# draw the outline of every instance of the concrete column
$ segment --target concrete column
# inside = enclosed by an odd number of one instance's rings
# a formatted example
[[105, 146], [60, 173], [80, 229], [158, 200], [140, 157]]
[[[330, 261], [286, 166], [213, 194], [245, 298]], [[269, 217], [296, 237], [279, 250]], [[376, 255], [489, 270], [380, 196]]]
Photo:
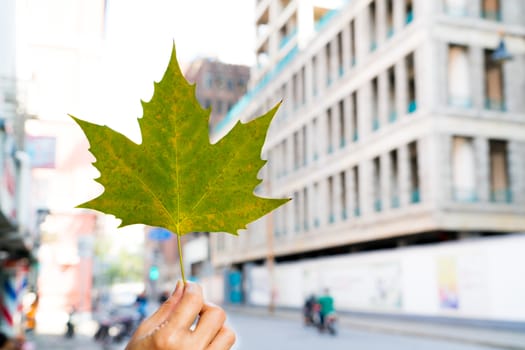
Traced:
[[351, 36], [350, 35], [350, 28], [349, 24], [346, 24], [343, 29], [342, 32], [342, 41], [343, 63], [344, 70], [347, 71], [351, 65], [351, 61], [350, 52], [351, 51], [350, 40]]
[[356, 44], [356, 56], [357, 62], [362, 62], [369, 53], [370, 43], [370, 25], [368, 13], [369, 8], [367, 7], [362, 8], [355, 18], [355, 26], [356, 34], [355, 32]]
[[509, 176], [512, 200], [518, 207], [523, 208], [525, 203], [525, 143], [516, 140], [512, 140], [507, 144], [509, 169]]
[[354, 181], [353, 167], [350, 168], [345, 171], [347, 194], [346, 199], [347, 217], [349, 218], [354, 217], [355, 210], [356, 204], [355, 190]]
[[322, 49], [318, 51], [318, 66], [317, 85], [318, 95], [322, 95], [326, 89], [327, 75], [327, 60], [325, 46], [324, 48], [324, 45]]
[[297, 189], [298, 197], [298, 203], [297, 201], [298, 209], [298, 215], [296, 223], [296, 227], [294, 227], [294, 232], [299, 232], [303, 231], [304, 219], [305, 221], [304, 212], [304, 205], [305, 205], [303, 192], [301, 187], [301, 189]]
[[308, 217], [306, 218], [305, 219], [307, 223], [309, 230], [310, 230], [315, 227], [314, 225], [314, 221], [316, 213], [317, 208], [316, 206], [317, 204], [314, 192], [314, 188], [313, 184], [309, 184], [307, 187], [308, 193]]
[[474, 139], [475, 161], [476, 167], [477, 169], [476, 174], [476, 178], [477, 194], [479, 201], [484, 202], [488, 202], [490, 199], [490, 172], [489, 149], [489, 144], [487, 138], [477, 137]]
[[335, 152], [341, 148], [341, 139], [340, 135], [341, 133], [340, 112], [339, 105], [339, 101], [337, 101], [332, 107], [332, 131], [333, 139], [332, 143], [334, 152]]
[[313, 80], [312, 69], [313, 69], [312, 65], [312, 61], [313, 60], [309, 59], [306, 64], [305, 67], [305, 82], [304, 80], [305, 87], [304, 91], [305, 95], [305, 103], [307, 106], [310, 105], [313, 99], [313, 83], [312, 78]]
[[[479, 18], [481, 15], [481, 1], [467, 1], [467, 7], [468, 15], [475, 18]], [[504, 0], [507, 1], [509, 0]]]
[[293, 99], [294, 101], [293, 92], [293, 87], [292, 80], [290, 80], [286, 83], [285, 88], [286, 92], [285, 97], [283, 104], [283, 107], [285, 107], [285, 115], [283, 119], [284, 121], [288, 118], [294, 113], [293, 108]]
[[406, 207], [410, 202], [410, 193], [411, 189], [410, 178], [410, 167], [409, 162], [408, 145], [404, 144], [399, 147], [398, 152], [399, 179], [399, 187], [400, 207]]
[[391, 166], [390, 157], [388, 152], [387, 152], [380, 155], [380, 174], [381, 192], [381, 196], [382, 210], [388, 210], [391, 206], [391, 193], [392, 195], [391, 186]]
[[381, 128], [388, 124], [389, 108], [388, 73], [385, 69], [379, 74], [378, 79], [378, 113], [380, 128]]
[[427, 83], [426, 85], [427, 75], [429, 70], [427, 65], [425, 47], [418, 47], [414, 52], [413, 58], [414, 58], [415, 81], [416, 95], [416, 99], [417, 111], [429, 110], [429, 101], [432, 97], [427, 89]]
[[359, 163], [359, 188], [360, 196], [359, 200], [360, 204], [360, 211], [362, 216], [366, 216], [373, 212], [373, 202], [374, 198], [373, 187], [373, 180], [372, 165], [371, 160], [367, 159]]
[[298, 136], [299, 152], [299, 167], [303, 167], [306, 166], [307, 162], [307, 149], [306, 151], [307, 146], [305, 146], [307, 143], [307, 139], [305, 139], [305, 134], [303, 131], [303, 127], [302, 127], [298, 130], [299, 134]]
[[[287, 210], [286, 209], [285, 218], [285, 223], [286, 231], [288, 235], [288, 237], [292, 237], [294, 232], [295, 227], [294, 226], [295, 222], [293, 221], [295, 220], [294, 215], [295, 215], [294, 210], [294, 206], [297, 204], [293, 202], [296, 200], [292, 200], [285, 205]], [[294, 194], [288, 194], [289, 198], [290, 197]]]
[[304, 70], [300, 69], [297, 74], [297, 82], [298, 86], [297, 89], [298, 95], [297, 102], [298, 102], [297, 106], [299, 107], [303, 106], [305, 101], [305, 97], [304, 95], [306, 91], [305, 87], [304, 86], [305, 80], [304, 76], [303, 71]]
[[427, 135], [421, 135], [417, 142], [417, 150], [418, 170], [417, 168], [419, 184], [420, 202], [429, 202], [431, 197], [430, 198], [431, 186], [430, 181], [432, 181], [434, 177], [432, 175], [436, 163], [431, 163], [432, 159], [430, 152], [430, 144], [431, 138]]
[[[525, 55], [521, 54], [522, 55], [515, 55], [511, 61], [505, 62], [503, 66], [504, 82], [505, 104], [506, 102], [507, 111], [517, 113], [523, 113], [525, 110], [525, 101], [524, 97], [525, 85], [525, 70], [522, 68], [525, 67]], [[524, 12], [525, 10], [525, 1], [524, 3]]]
[[484, 109], [485, 98], [484, 95], [484, 66], [483, 49], [480, 47], [471, 46], [469, 49], [470, 76], [470, 85], [472, 89], [472, 95], [473, 107], [479, 110]]
[[[396, 101], [396, 105], [397, 115], [401, 118], [407, 115], [407, 110], [408, 106], [407, 102], [408, 98], [408, 86], [407, 69], [406, 65], [405, 56], [395, 64], [395, 68]], [[397, 4], [397, 2], [394, 3]]]
[[387, 34], [387, 15], [386, 0], [375, 1], [376, 7], [376, 20], [377, 42], [379, 48], [386, 40]]
[[365, 139], [369, 135], [371, 131], [372, 111], [372, 107], [370, 102], [371, 98], [371, 83], [366, 83], [358, 89], [357, 94], [357, 100], [358, 106], [357, 110], [358, 114], [357, 118], [358, 120], [358, 131], [360, 140]]
[[405, 24], [405, 0], [394, 0], [393, 3], [393, 15], [394, 29], [397, 34], [404, 26]]
[[338, 80], [339, 76], [338, 51], [338, 44], [337, 35], [335, 35], [331, 41], [330, 44], [330, 61], [331, 59], [330, 65], [331, 73], [330, 71], [331, 84]]
[[351, 103], [349, 94], [344, 98], [343, 103], [344, 117], [343, 115], [344, 123], [344, 129], [343, 131], [344, 135], [344, 139], [345, 145], [347, 145], [351, 142], [352, 138], [351, 129], [352, 129], [351, 122], [351, 108], [350, 110]]
[[441, 176], [437, 177], [437, 181], [441, 183], [441, 187], [437, 189], [436, 195], [439, 202], [444, 203], [450, 202], [452, 198], [452, 139], [451, 135], [447, 134], [440, 134], [435, 141], [438, 145], [435, 151], [438, 153], [436, 158], [438, 158], [440, 166], [436, 171], [440, 172]]
[[326, 178], [324, 178], [319, 181], [318, 185], [319, 191], [319, 197], [317, 200], [319, 204], [318, 207], [318, 216], [320, 227], [327, 226], [329, 213], [328, 212], [328, 182]]
[[293, 137], [289, 136], [286, 140], [285, 145], [286, 155], [284, 171], [285, 175], [287, 175], [291, 174], [294, 170], [294, 159], [293, 154], [294, 156], [293, 149]]
[[335, 222], [338, 222], [342, 220], [342, 207], [343, 207], [341, 202], [342, 194], [342, 187], [340, 173], [337, 173], [333, 175], [333, 187], [334, 201], [333, 205], [334, 211], [334, 218]]
[[435, 67], [426, 74], [429, 74], [431, 78], [429, 79], [428, 84], [431, 84], [435, 91], [435, 95], [426, 97], [427, 101], [433, 98], [433, 107], [449, 105], [448, 104], [448, 43], [435, 40], [431, 42], [432, 47], [431, 52], [431, 56], [426, 58], [431, 60], [427, 62], [433, 62], [432, 66]]
[[322, 111], [318, 118], [318, 132], [317, 136], [318, 154], [319, 158], [322, 158], [326, 157], [328, 147], [330, 141], [327, 136], [328, 132], [327, 117], [327, 111]]
[[315, 141], [313, 133], [313, 122], [311, 121], [306, 124], [306, 151], [305, 149], [306, 155], [306, 163], [307, 167], [313, 160], [313, 156], [314, 144]]

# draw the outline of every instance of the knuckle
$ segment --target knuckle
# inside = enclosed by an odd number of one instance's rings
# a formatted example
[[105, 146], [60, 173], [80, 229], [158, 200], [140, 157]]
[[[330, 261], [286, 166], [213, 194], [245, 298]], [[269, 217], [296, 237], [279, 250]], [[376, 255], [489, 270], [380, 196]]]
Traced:
[[221, 308], [217, 306], [210, 306], [209, 311], [212, 317], [215, 319], [217, 323], [223, 324], [226, 320], [226, 315], [225, 311]]
[[204, 304], [202, 295], [197, 293], [187, 293], [186, 295], [185, 293], [185, 298], [188, 303], [200, 306], [201, 308], [203, 305]]

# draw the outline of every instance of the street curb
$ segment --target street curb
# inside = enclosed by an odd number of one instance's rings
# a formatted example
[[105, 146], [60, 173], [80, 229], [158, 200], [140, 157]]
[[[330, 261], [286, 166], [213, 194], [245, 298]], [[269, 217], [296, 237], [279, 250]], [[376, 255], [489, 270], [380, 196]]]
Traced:
[[[386, 332], [391, 334], [406, 335], [443, 340], [458, 342], [475, 345], [494, 347], [511, 350], [525, 350], [525, 343], [523, 346], [514, 344], [510, 344], [506, 342], [490, 341], [478, 338], [455, 336], [451, 334], [444, 334], [439, 332], [425, 331], [418, 329], [411, 329], [407, 323], [397, 322], [401, 327], [390, 327], [384, 324], [380, 324], [373, 325], [368, 322], [357, 322], [341, 317], [340, 324], [346, 327], [374, 332]], [[227, 305], [223, 307], [227, 312], [231, 311], [248, 315], [255, 315], [268, 318], [292, 320], [302, 322], [300, 313], [294, 314], [277, 310], [272, 313], [268, 310], [254, 308], [250, 308]], [[484, 331], [480, 327], [479, 332]], [[441, 325], [434, 325], [435, 328]], [[521, 334], [516, 332], [517, 336]]]

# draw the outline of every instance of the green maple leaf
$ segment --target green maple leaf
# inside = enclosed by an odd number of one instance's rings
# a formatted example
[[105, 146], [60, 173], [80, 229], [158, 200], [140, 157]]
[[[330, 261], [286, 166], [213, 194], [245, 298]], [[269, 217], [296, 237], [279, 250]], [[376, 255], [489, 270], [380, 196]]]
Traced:
[[149, 102], [143, 102], [143, 116], [139, 121], [143, 143], [137, 144], [106, 126], [97, 125], [72, 117], [82, 129], [89, 140], [91, 153], [96, 157], [94, 165], [102, 175], [95, 180], [104, 186], [104, 191], [100, 196], [79, 206], [111, 214], [122, 220], [121, 226], [136, 224], [164, 227], [180, 236], [190, 232], [227, 232], [236, 235], [238, 230], [290, 200], [257, 197], [253, 194], [255, 187], [261, 183], [256, 174], [266, 162], [260, 156], [269, 125], [279, 105], [260, 117], [246, 124], [237, 123], [229, 133], [215, 144], [210, 143], [208, 128], [209, 110], [202, 109], [195, 96], [195, 85], [190, 85], [183, 76], [176, 59], [175, 46], [163, 79], [155, 85], [153, 97]]

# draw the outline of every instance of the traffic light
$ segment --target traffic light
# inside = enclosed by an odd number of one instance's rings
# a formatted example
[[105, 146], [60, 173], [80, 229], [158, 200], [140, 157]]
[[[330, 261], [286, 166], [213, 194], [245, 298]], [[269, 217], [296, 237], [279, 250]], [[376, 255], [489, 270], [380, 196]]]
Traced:
[[159, 276], [159, 268], [156, 266], [154, 265], [150, 267], [149, 274], [149, 279], [153, 281], [154, 281], [158, 280]]

